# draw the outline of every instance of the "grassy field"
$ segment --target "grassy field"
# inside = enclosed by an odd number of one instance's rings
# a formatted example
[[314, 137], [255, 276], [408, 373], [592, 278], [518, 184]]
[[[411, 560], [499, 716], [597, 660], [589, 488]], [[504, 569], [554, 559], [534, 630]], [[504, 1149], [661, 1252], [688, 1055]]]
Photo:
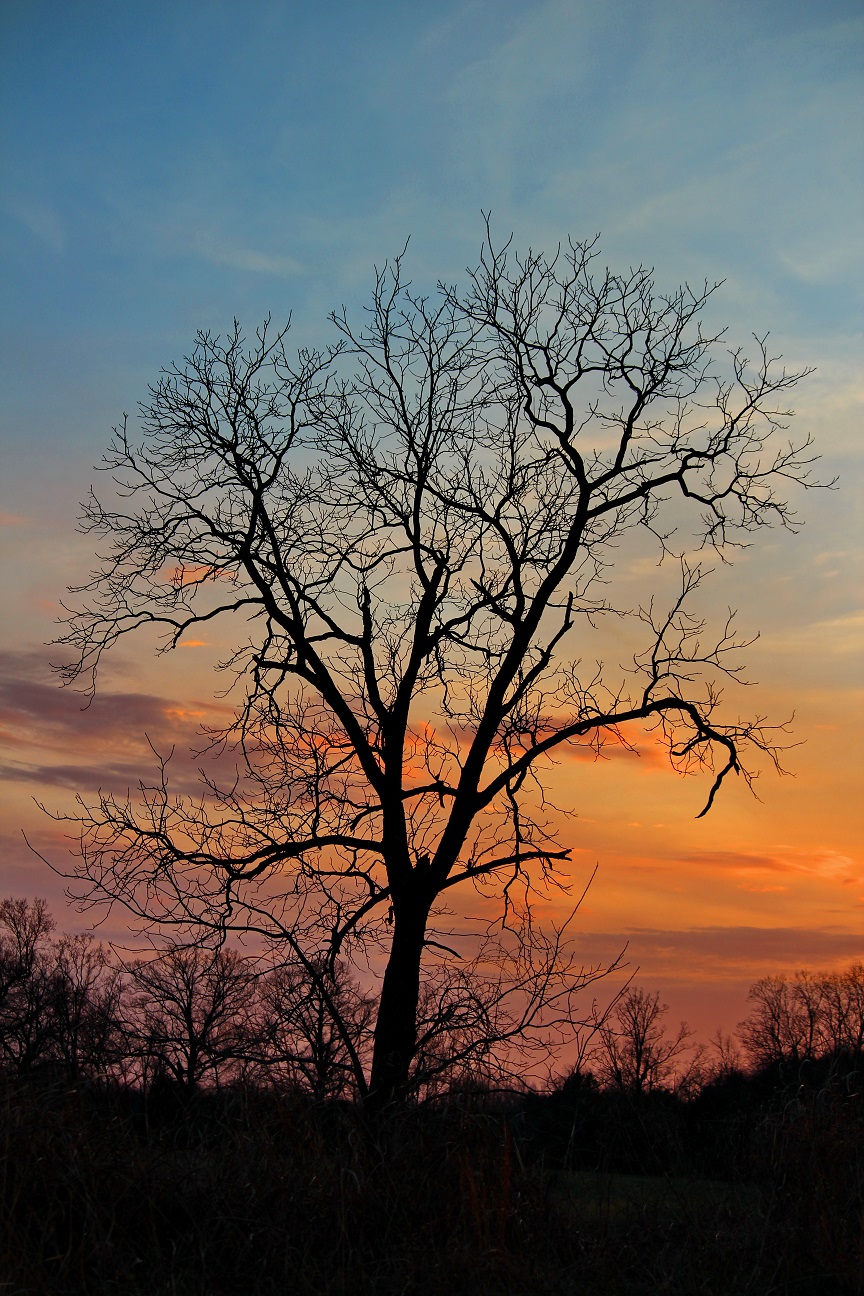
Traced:
[[659, 1293], [711, 1296], [852, 1296], [862, 1290], [862, 1154], [859, 1122], [823, 1104], [783, 1125], [783, 1113], [765, 1116], [748, 1144], [739, 1131], [735, 1160], [748, 1171], [726, 1179], [692, 1173], [640, 1174], [568, 1166], [568, 1147], [536, 1143], [521, 1111], [490, 1111], [475, 1103], [409, 1110], [370, 1127], [348, 1106], [315, 1108], [307, 1101], [241, 1092], [201, 1096], [190, 1108], [144, 1101], [140, 1093], [6, 1082], [2, 1095], [0, 1291], [14, 1293], [245, 1296], [295, 1293], [299, 1296], [500, 1296], [647, 1296]]

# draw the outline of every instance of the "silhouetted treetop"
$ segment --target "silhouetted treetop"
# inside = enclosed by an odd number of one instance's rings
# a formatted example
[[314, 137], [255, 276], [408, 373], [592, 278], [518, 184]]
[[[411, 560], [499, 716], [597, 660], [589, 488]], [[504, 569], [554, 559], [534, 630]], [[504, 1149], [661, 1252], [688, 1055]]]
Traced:
[[[503, 926], [530, 945], [532, 893], [554, 881], [567, 856], [543, 807], [544, 769], [568, 745], [621, 741], [632, 723], [652, 727], [678, 769], [708, 771], [703, 814], [730, 772], [749, 778], [748, 752], [775, 753], [764, 722], [723, 716], [718, 683], [740, 670], [731, 618], [710, 633], [690, 604], [707, 571], [691, 556], [694, 544], [724, 551], [770, 523], [793, 524], [784, 488], [811, 481], [810, 442], [787, 439], [783, 405], [801, 375], [786, 372], [757, 339], [753, 363], [699, 322], [711, 288], [658, 293], [647, 270], [600, 271], [594, 242], [570, 242], [552, 258], [495, 246], [490, 236], [464, 290], [441, 284], [428, 296], [411, 288], [401, 256], [377, 273], [370, 306], [359, 325], [343, 310], [331, 316], [339, 337], [329, 349], [289, 351], [289, 332], [265, 322], [249, 344], [237, 323], [225, 338], [201, 332], [188, 359], [164, 371], [141, 410], [139, 428], [119, 425], [104, 466], [116, 484], [113, 496], [89, 498], [83, 524], [105, 547], [62, 640], [74, 651], [63, 677], [93, 683], [103, 651], [144, 625], [162, 628], [166, 650], [215, 619], [236, 621], [235, 649], [224, 666], [237, 675], [237, 721], [211, 743], [235, 745], [239, 779], [205, 783], [199, 802], [169, 793], [166, 768], [128, 802], [105, 795], [81, 806], [79, 852], [85, 898], [117, 898], [145, 920], [257, 929], [308, 959], [350, 957], [371, 939], [387, 951], [370, 1087], [385, 1098], [404, 1088], [415, 1046], [421, 962], [431, 957], [430, 921], [455, 886], [467, 883], [496, 898]], [[657, 555], [679, 566], [679, 590], [667, 603], [648, 589], [640, 609], [614, 603], [616, 565], [625, 536], [641, 534]], [[594, 649], [598, 626], [611, 613], [630, 614], [643, 642], [628, 670], [603, 668]], [[563, 976], [577, 974], [555, 940], [549, 948]]]

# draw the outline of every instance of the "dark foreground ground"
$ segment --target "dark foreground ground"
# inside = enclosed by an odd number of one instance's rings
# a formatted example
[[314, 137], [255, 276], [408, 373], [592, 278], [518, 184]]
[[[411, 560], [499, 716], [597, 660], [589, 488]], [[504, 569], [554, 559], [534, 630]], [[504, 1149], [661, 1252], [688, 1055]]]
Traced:
[[712, 1086], [687, 1105], [660, 1093], [636, 1101], [573, 1082], [554, 1094], [509, 1100], [464, 1095], [441, 1106], [414, 1108], [369, 1126], [348, 1106], [313, 1107], [308, 1101], [240, 1090], [183, 1100], [170, 1091], [151, 1095], [41, 1080], [0, 1082], [0, 1292], [148, 1296], [288, 1296], [487, 1296], [628, 1296], [697, 1293], [712, 1296], [849, 1296], [864, 1291], [864, 1117], [857, 1082], [829, 1080], [810, 1087], [764, 1078]]

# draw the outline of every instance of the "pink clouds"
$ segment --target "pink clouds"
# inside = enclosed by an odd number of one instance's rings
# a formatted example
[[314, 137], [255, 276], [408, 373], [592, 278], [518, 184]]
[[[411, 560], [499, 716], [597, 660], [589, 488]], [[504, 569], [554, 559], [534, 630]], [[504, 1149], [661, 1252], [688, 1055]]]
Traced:
[[87, 706], [80, 693], [60, 688], [51, 675], [42, 653], [1, 653], [0, 658], [0, 735], [8, 756], [0, 765], [0, 777], [11, 783], [29, 783], [42, 787], [63, 787], [86, 793], [97, 787], [123, 789], [134, 785], [156, 764], [151, 746], [166, 755], [175, 747], [178, 753], [173, 771], [180, 790], [189, 790], [196, 780], [187, 752], [201, 744], [199, 734], [202, 723], [219, 719], [217, 711], [204, 703], [180, 703], [144, 692], [102, 691]]

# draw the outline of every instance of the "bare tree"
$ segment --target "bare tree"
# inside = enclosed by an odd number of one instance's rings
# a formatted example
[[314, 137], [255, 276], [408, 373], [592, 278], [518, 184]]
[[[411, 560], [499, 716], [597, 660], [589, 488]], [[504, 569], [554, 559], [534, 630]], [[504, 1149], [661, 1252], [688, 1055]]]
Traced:
[[55, 945], [51, 972], [55, 1046], [58, 1057], [70, 1077], [103, 1075], [111, 1071], [122, 1061], [126, 1048], [123, 1003], [123, 983], [120, 969], [113, 965], [103, 946], [89, 933], [62, 936]]
[[683, 1021], [674, 1033], [667, 1030], [664, 1020], [669, 1006], [661, 1003], [658, 992], [650, 992], [640, 986], [627, 986], [598, 1023], [597, 1042], [592, 1052], [592, 1059], [599, 1078], [610, 1087], [629, 1093], [644, 1093], [674, 1084], [678, 1087], [686, 1086], [689, 1072], [699, 1059], [691, 1043], [693, 1033]]
[[830, 974], [823, 978], [821, 1031], [824, 1050], [829, 1053], [843, 1054], [860, 1059], [864, 1053], [864, 964], [859, 962], [852, 965], [843, 972]]
[[[731, 616], [711, 637], [691, 604], [708, 570], [684, 555], [700, 544], [726, 556], [766, 524], [795, 522], [781, 491], [791, 482], [810, 484], [810, 443], [785, 440], [784, 398], [801, 376], [779, 368], [758, 340], [754, 363], [699, 325], [711, 288], [658, 294], [647, 270], [597, 271], [594, 242], [570, 243], [553, 258], [494, 247], [490, 236], [464, 293], [442, 284], [431, 297], [413, 293], [400, 258], [379, 272], [364, 325], [332, 315], [340, 340], [328, 349], [288, 353], [286, 332], [263, 325], [248, 348], [237, 323], [225, 339], [202, 332], [189, 359], [165, 371], [141, 409], [140, 434], [121, 423], [104, 465], [118, 487], [115, 498], [89, 498], [82, 524], [107, 546], [62, 639], [74, 652], [64, 679], [93, 682], [102, 654], [127, 635], [152, 626], [165, 632], [165, 650], [216, 618], [236, 621], [236, 722], [209, 740], [216, 751], [232, 746], [238, 776], [206, 775], [199, 800], [172, 795], [165, 767], [133, 797], [82, 799], [77, 816], [79, 899], [120, 901], [144, 921], [259, 931], [313, 970], [318, 957], [353, 959], [379, 946], [384, 963], [368, 1092], [372, 1105], [404, 1093], [416, 1047], [421, 967], [442, 905], [459, 888], [475, 888], [530, 947], [532, 896], [566, 880], [567, 855], [543, 796], [548, 768], [571, 745], [595, 749], [648, 725], [678, 771], [707, 771], [703, 814], [730, 773], [752, 779], [748, 754], [776, 756], [775, 736], [760, 719], [723, 718], [719, 683], [740, 670]], [[612, 599], [619, 547], [640, 537], [681, 571], [677, 595], [629, 610], [644, 645], [626, 671], [590, 663], [604, 617], [625, 612]]]
[[417, 1039], [410, 1083], [413, 1090], [428, 1097], [457, 1088], [514, 1088], [547, 1079], [563, 1045], [571, 1046], [585, 1015], [580, 998], [588, 986], [620, 967], [620, 959], [608, 966], [586, 967], [574, 954], [566, 924], [550, 930], [533, 929], [528, 940], [523, 932], [487, 931], [477, 942], [473, 954], [454, 962], [439, 961], [426, 969], [418, 1004]]
[[738, 1025], [738, 1035], [751, 1064], [759, 1068], [775, 1065], [796, 1066], [804, 1061], [842, 1055], [859, 1058], [864, 1048], [864, 965], [854, 964], [844, 972], [819, 975], [802, 969], [793, 980], [781, 975], [767, 976], [756, 982], [748, 993], [751, 1009], [749, 1016]]
[[132, 1031], [134, 1051], [142, 1062], [145, 1080], [167, 1075], [189, 1093], [198, 1088], [205, 1079], [223, 1080], [230, 1077], [251, 1049], [247, 1025], [253, 1017], [254, 972], [249, 963], [234, 951], [222, 948], [175, 945], [156, 953], [154, 957], [136, 960], [124, 966], [131, 980]]
[[55, 1037], [53, 1013], [51, 934], [56, 926], [43, 898], [33, 900], [6, 898], [0, 904], [0, 1065], [14, 1072], [24, 1075], [51, 1058]]
[[261, 977], [257, 986], [260, 1020], [256, 1033], [260, 1044], [264, 1073], [269, 1083], [284, 1083], [308, 1091], [317, 1102], [358, 1092], [364, 1082], [364, 1063], [368, 1055], [374, 1004], [352, 977], [346, 963], [322, 960], [312, 976], [298, 963], [279, 966]]
[[760, 979], [749, 989], [748, 998], [752, 1006], [750, 1016], [738, 1025], [738, 1034], [747, 1055], [753, 1065], [763, 1067], [779, 1063], [795, 1064], [813, 1056], [816, 1037], [814, 1018], [792, 984], [783, 975], [772, 975]]
[[744, 1062], [739, 1042], [736, 1037], [717, 1028], [713, 1037], [708, 1043], [703, 1078], [704, 1083], [708, 1084], [725, 1081], [741, 1075], [744, 1069]]

